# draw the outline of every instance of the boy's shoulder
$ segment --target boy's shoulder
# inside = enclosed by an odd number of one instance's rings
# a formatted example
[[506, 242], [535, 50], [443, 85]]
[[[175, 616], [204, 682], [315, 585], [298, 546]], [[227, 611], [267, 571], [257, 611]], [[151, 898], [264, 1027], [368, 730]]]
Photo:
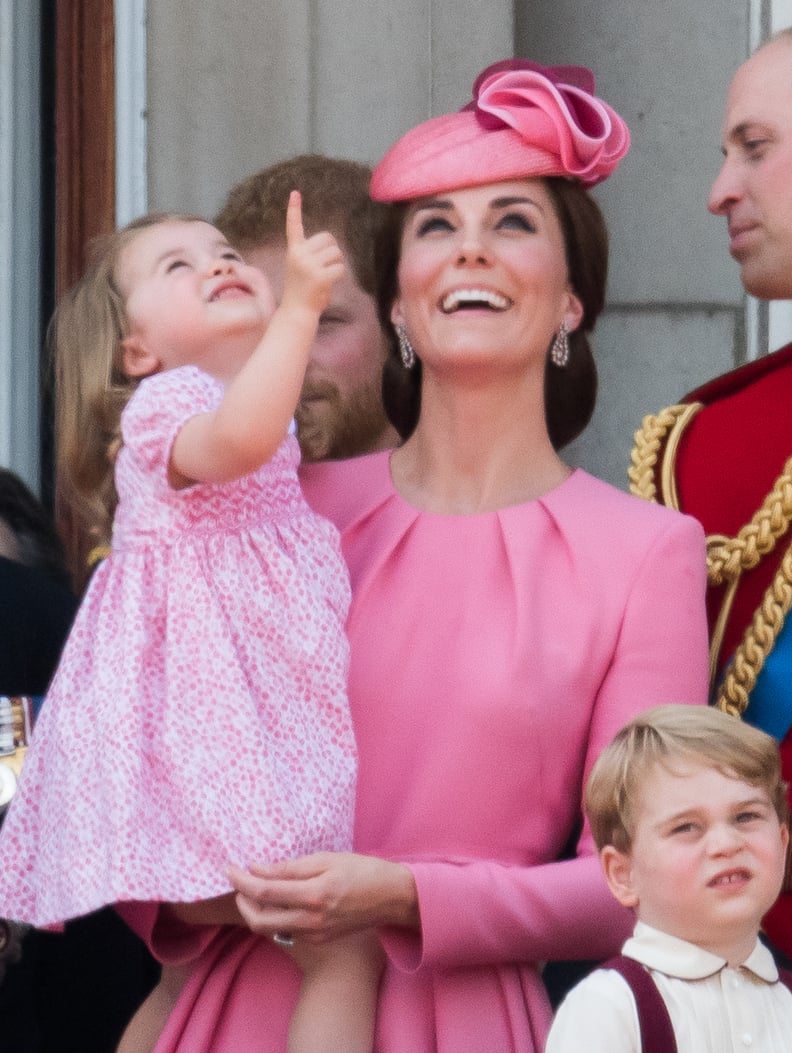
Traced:
[[[589, 1053], [674, 1053], [676, 1042], [672, 1020], [663, 995], [669, 993], [669, 984], [692, 983], [697, 990], [701, 981], [716, 980], [727, 963], [703, 948], [655, 929], [639, 921], [634, 934], [624, 945], [623, 954], [604, 963], [569, 992], [556, 1014], [546, 1048], [546, 1053], [572, 1053], [584, 1049]], [[792, 974], [778, 967], [770, 950], [759, 941], [742, 967], [762, 982], [757, 989], [749, 984], [745, 991], [768, 989], [774, 990], [773, 1009], [780, 1014], [779, 1019], [786, 1020], [789, 1014], [788, 991], [792, 991]]]
[[640, 1031], [636, 1002], [628, 981], [615, 969], [604, 966], [596, 969], [576, 985], [566, 996], [556, 1012], [545, 1049], [546, 1053], [578, 1053], [584, 1049], [589, 1053], [641, 1053]]

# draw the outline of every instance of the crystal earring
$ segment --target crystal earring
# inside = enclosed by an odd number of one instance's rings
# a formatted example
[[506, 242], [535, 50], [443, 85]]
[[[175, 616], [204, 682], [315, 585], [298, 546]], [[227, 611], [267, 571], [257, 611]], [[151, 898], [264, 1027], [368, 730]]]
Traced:
[[550, 354], [553, 364], [559, 368], [565, 368], [569, 361], [570, 352], [569, 335], [569, 331], [566, 323], [562, 321], [552, 344]]
[[405, 329], [402, 323], [398, 322], [396, 326], [396, 336], [399, 342], [399, 355], [401, 355], [401, 362], [405, 370], [411, 370], [415, 363], [415, 350]]
[[395, 326], [398, 340], [401, 359], [403, 365], [406, 370], [410, 370], [414, 367], [416, 359], [416, 355], [407, 335], [405, 327], [401, 324]]

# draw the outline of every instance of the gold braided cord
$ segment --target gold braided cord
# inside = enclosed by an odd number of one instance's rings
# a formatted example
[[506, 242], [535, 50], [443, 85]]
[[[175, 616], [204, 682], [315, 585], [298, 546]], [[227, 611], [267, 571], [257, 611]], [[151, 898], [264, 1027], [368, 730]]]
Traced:
[[[715, 534], [707, 536], [707, 559], [708, 581], [711, 586], [728, 585], [720, 612], [712, 634], [710, 653], [711, 682], [714, 686], [716, 664], [741, 573], [757, 566], [761, 559], [773, 550], [778, 540], [787, 532], [792, 516], [792, 458], [789, 458], [771, 490], [748, 524], [741, 529], [735, 538]], [[750, 693], [783, 625], [785, 616], [792, 602], [792, 558], [788, 550], [743, 636], [742, 640], [729, 665], [720, 696], [725, 711], [741, 714], [747, 706]]]
[[661, 467], [661, 492], [664, 504], [676, 510], [680, 509], [679, 499], [676, 482], [676, 462], [678, 450], [682, 437], [689, 423], [704, 406], [700, 403], [691, 403], [680, 414], [667, 440], [666, 448]]
[[[790, 457], [758, 510], [734, 538], [715, 534], [707, 536], [708, 582], [715, 586], [736, 580], [742, 571], [755, 567], [763, 557], [773, 550], [778, 539], [787, 532], [792, 516], [792, 457]], [[657, 415], [645, 417], [641, 428], [636, 434], [628, 475], [631, 481], [630, 491], [637, 496], [653, 501], [657, 500], [654, 472], [660, 448], [667, 436], [669, 445], [675, 440], [673, 449], [668, 449], [663, 475], [668, 461], [671, 471], [683, 425], [691, 419], [685, 412], [692, 406], [700, 408], [700, 404], [671, 406]]]
[[[710, 656], [711, 683], [714, 683], [715, 671], [726, 626], [742, 572], [754, 568], [788, 530], [792, 516], [792, 460], [791, 456], [761, 506], [734, 539], [720, 534], [707, 537], [707, 569], [709, 586], [728, 585], [720, 612], [712, 633]], [[739, 716], [745, 711], [752, 690], [768, 656], [774, 646], [792, 604], [792, 548], [791, 544], [726, 670], [716, 704], [726, 712]], [[657, 501], [656, 468], [661, 449], [665, 443], [661, 474], [662, 497], [668, 506], [679, 509], [675, 477], [675, 463], [679, 442], [686, 427], [702, 404], [677, 404], [644, 419], [636, 435], [628, 472], [631, 493], [651, 501]]]
[[737, 579], [742, 570], [752, 569], [775, 547], [776, 541], [787, 532], [792, 514], [792, 456], [786, 462], [772, 489], [749, 523], [741, 529], [735, 539], [713, 534], [708, 539], [707, 552], [709, 584], [717, 585]]
[[733, 715], [741, 716], [747, 707], [750, 695], [767, 658], [774, 646], [792, 604], [792, 544], [790, 544], [771, 584], [768, 588], [727, 669], [716, 703], [718, 708]]
[[[644, 417], [640, 428], [635, 432], [634, 439], [635, 443], [630, 456], [631, 464], [627, 472], [630, 483], [630, 492], [636, 496], [654, 502], [658, 500], [655, 479], [655, 470], [661, 450], [668, 437], [669, 445], [676, 434], [672, 452], [674, 459], [679, 439], [688, 422], [701, 406], [698, 402], [689, 404], [679, 404], [665, 408], [658, 413]], [[672, 497], [673, 502], [669, 507], [677, 507], [675, 493]]]

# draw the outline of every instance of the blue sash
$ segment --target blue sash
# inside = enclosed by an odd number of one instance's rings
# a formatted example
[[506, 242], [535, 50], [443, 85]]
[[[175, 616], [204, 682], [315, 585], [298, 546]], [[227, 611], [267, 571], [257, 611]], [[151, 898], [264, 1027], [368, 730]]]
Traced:
[[749, 703], [744, 715], [746, 722], [770, 734], [781, 742], [792, 726], [792, 615], [786, 620], [772, 650], [768, 656], [749, 699]]

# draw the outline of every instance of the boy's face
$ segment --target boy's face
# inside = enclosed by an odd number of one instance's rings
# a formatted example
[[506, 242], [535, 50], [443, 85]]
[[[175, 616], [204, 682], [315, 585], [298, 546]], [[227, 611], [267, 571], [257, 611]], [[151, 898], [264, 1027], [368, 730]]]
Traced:
[[647, 772], [635, 810], [635, 831], [631, 850], [625, 854], [608, 845], [602, 850], [601, 859], [611, 890], [620, 902], [635, 909], [638, 919], [668, 934], [698, 945], [735, 965], [743, 962], [753, 949], [762, 918], [777, 897], [783, 880], [789, 831], [781, 825], [766, 791], [703, 765], [686, 763], [678, 765], [673, 773], [657, 764]]

